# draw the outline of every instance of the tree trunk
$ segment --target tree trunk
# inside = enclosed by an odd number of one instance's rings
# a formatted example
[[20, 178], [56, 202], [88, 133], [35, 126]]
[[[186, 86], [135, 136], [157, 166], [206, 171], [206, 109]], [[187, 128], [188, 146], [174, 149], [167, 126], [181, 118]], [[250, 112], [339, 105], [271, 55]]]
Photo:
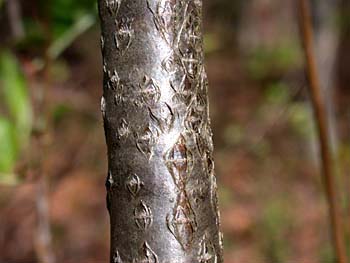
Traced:
[[109, 172], [107, 178], [107, 205], [110, 213], [111, 229], [111, 262], [138, 263], [186, 263], [203, 262], [211, 263], [222, 262], [222, 238], [220, 233], [213, 159], [212, 155], [213, 147], [208, 110], [207, 79], [203, 64], [202, 31], [201, 20], [202, 0], [99, 0], [99, 9], [101, 21], [104, 80], [104, 92], [101, 103], [108, 151]]

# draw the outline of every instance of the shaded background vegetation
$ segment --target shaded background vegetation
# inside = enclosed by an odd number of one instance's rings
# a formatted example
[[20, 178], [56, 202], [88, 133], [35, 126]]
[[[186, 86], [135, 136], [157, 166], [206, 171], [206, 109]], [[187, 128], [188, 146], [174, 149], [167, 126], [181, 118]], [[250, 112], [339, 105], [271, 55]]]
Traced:
[[[102, 92], [102, 65], [100, 52], [99, 31], [95, 0], [76, 1], [70, 0], [35, 1], [31, 0], [0, 0], [0, 262], [45, 262], [45, 254], [50, 254], [59, 262], [107, 262], [109, 246], [109, 225], [105, 202], [106, 149], [99, 106]], [[318, 161], [318, 151], [311, 108], [305, 86], [304, 61], [299, 38], [294, 1], [260, 0], [221, 0], [213, 1], [205, 0], [205, 40], [206, 62], [210, 83], [211, 112], [215, 147], [216, 171], [218, 177], [222, 226], [225, 237], [225, 263], [236, 263], [335, 262], [330, 240], [329, 223]], [[350, 229], [349, 179], [350, 165], [350, 88], [350, 8], [347, 1], [322, 0], [313, 2], [317, 55], [330, 118], [333, 146], [337, 163], [338, 189], [347, 233]], [[45, 190], [37, 186], [43, 183]]]

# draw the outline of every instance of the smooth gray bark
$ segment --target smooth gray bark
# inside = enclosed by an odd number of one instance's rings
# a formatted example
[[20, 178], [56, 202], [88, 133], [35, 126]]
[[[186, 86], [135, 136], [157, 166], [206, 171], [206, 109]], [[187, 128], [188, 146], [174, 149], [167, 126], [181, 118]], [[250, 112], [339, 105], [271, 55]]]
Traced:
[[210, 127], [207, 92], [208, 83], [203, 63], [202, 32], [201, 24], [202, 0], [99, 0], [102, 35], [101, 39], [104, 65], [104, 92], [101, 102], [108, 152], [109, 170], [107, 180], [107, 203], [110, 214], [111, 230], [111, 262], [138, 263], [211, 263], [222, 262], [222, 239], [219, 229], [219, 217], [217, 204], [216, 183], [214, 172], [212, 133]]

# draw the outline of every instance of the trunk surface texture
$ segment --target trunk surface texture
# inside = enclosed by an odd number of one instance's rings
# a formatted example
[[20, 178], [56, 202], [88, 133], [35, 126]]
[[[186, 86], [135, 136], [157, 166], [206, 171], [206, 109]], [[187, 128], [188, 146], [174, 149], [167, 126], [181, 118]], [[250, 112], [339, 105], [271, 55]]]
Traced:
[[217, 189], [214, 171], [212, 134], [209, 121], [207, 90], [208, 84], [203, 62], [202, 33], [202, 0], [99, 0], [99, 8], [102, 32], [101, 42], [103, 55], [104, 89], [101, 105], [108, 149], [109, 170], [106, 183], [107, 189], [107, 203], [110, 214], [111, 228], [111, 263], [222, 263], [222, 239], [219, 229], [219, 218], [216, 193]]

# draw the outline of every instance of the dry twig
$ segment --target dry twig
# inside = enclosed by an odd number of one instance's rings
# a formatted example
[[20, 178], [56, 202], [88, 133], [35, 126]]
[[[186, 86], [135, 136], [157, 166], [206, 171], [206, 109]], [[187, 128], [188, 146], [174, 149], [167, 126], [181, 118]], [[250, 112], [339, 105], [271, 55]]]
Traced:
[[343, 234], [345, 233], [341, 221], [340, 208], [337, 202], [337, 196], [332, 151], [330, 145], [330, 138], [329, 134], [326, 107], [322, 96], [321, 87], [319, 79], [313, 43], [313, 29], [311, 19], [311, 14], [309, 4], [307, 0], [299, 0], [298, 3], [300, 28], [303, 42], [309, 82], [309, 88], [314, 111], [315, 118], [318, 130], [319, 140], [322, 162], [322, 170], [326, 193], [329, 205], [329, 211], [332, 228], [332, 232], [337, 261], [340, 263], [348, 263], [347, 258]]

